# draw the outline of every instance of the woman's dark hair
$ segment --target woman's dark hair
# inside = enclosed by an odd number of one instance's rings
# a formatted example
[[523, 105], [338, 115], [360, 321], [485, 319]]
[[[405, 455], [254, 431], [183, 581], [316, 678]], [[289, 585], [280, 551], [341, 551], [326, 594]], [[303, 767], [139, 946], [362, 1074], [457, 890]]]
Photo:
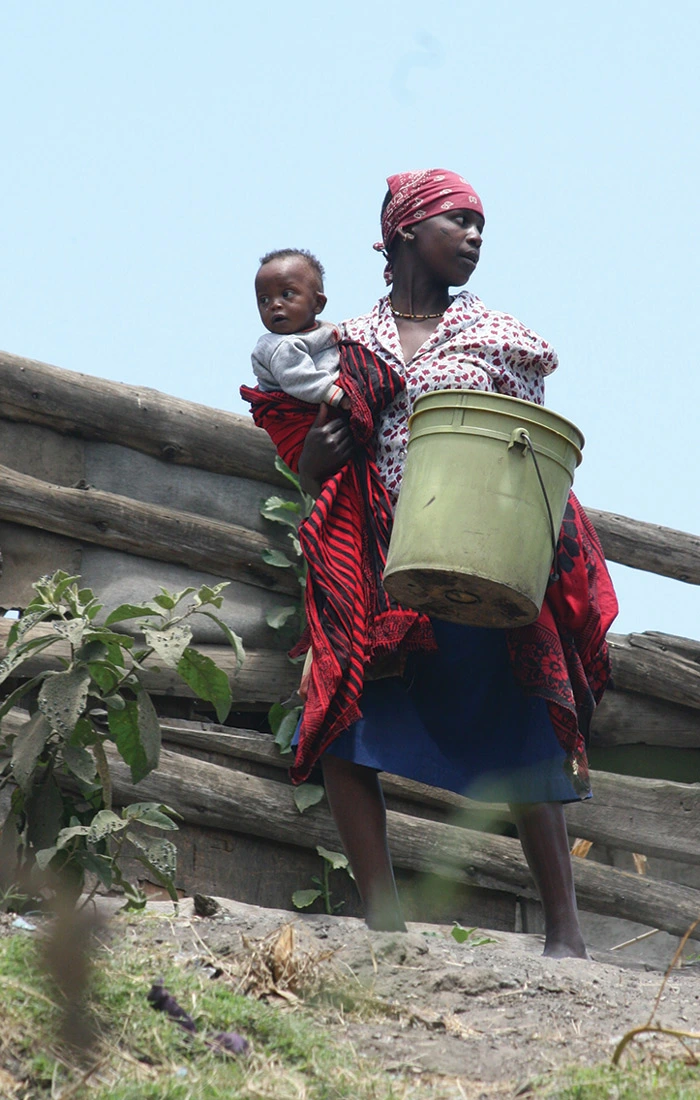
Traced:
[[325, 271], [323, 266], [319, 260], [309, 251], [304, 249], [296, 249], [288, 248], [270, 251], [260, 258], [260, 267], [276, 259], [292, 257], [299, 257], [306, 261], [309, 267], [313, 270], [317, 277], [319, 282], [319, 290], [324, 291], [324, 281]]

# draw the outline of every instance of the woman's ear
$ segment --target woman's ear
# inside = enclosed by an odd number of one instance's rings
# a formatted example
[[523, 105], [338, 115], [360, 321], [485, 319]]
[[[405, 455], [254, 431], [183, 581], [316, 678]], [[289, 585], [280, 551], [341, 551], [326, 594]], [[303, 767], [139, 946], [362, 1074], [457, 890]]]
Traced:
[[415, 239], [415, 234], [400, 227], [397, 232], [403, 241], [407, 241]]

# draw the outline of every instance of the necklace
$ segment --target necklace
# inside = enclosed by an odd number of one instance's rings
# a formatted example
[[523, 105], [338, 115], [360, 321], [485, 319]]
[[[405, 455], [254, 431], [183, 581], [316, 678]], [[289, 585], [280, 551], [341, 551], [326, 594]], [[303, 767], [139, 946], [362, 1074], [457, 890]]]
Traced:
[[393, 304], [389, 298], [389, 304], [393, 315], [401, 319], [420, 321], [442, 317], [446, 311], [449, 305], [439, 312], [433, 313], [423, 314], [403, 313], [394, 308]]

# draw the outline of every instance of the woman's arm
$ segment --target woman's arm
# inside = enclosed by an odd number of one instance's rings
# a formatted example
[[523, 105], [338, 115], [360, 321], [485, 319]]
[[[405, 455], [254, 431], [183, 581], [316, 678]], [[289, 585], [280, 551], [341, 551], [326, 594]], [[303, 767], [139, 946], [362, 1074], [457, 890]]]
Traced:
[[299, 460], [299, 472], [301, 484], [304, 491], [316, 498], [320, 494], [323, 482], [336, 473], [351, 459], [353, 450], [353, 438], [346, 419], [334, 416], [329, 419], [330, 411], [329, 406], [323, 403], [307, 435]]

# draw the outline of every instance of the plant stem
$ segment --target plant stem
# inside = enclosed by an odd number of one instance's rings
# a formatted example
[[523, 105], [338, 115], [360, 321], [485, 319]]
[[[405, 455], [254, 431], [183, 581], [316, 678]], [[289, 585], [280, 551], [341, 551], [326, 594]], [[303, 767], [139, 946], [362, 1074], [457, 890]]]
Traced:
[[103, 807], [108, 810], [112, 810], [112, 783], [107, 758], [104, 749], [102, 740], [99, 740], [92, 745], [93, 754], [95, 758], [97, 770], [102, 786], [102, 793]]

